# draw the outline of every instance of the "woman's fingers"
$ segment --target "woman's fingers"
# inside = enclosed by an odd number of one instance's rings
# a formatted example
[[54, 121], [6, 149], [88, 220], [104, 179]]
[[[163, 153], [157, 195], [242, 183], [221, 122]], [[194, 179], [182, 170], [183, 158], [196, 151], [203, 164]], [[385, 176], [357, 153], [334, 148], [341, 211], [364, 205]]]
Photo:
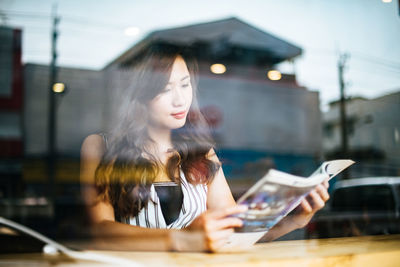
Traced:
[[227, 242], [229, 237], [234, 231], [233, 229], [226, 229], [222, 230], [216, 231], [209, 233], [206, 236], [206, 242], [207, 246], [210, 251], [216, 251], [220, 248], [224, 246]]
[[312, 208], [310, 204], [306, 198], [302, 200], [301, 205], [301, 206], [306, 213], [310, 213], [312, 212]]
[[329, 184], [324, 182], [324, 183], [319, 185], [313, 190], [309, 193], [309, 194], [301, 203], [302, 209], [308, 213], [309, 213], [313, 211], [316, 211], [324, 207], [327, 200], [329, 200], [329, 194], [327, 190], [329, 186]]
[[324, 202], [326, 202], [329, 198], [329, 194], [327, 190], [327, 189], [328, 188], [323, 185], [318, 185], [316, 188], [317, 193], [318, 193]]
[[230, 215], [241, 213], [247, 211], [247, 206], [241, 205], [236, 205], [225, 209], [212, 211], [208, 212], [208, 216], [211, 218], [216, 219], [224, 218]]
[[210, 212], [209, 212], [205, 214], [204, 223], [204, 230], [208, 232], [217, 231], [223, 229], [229, 228], [240, 227], [243, 225], [242, 220], [236, 217], [227, 217], [230, 215], [242, 212], [243, 212], [248, 209], [247, 208], [242, 206], [235, 206], [222, 211]]
[[215, 231], [210, 233], [207, 237], [207, 241], [212, 242], [217, 242], [221, 240], [226, 241], [227, 238], [233, 233], [233, 229], [223, 229], [225, 230]]
[[207, 211], [203, 213], [194, 220], [188, 227], [188, 229], [196, 229], [200, 230], [201, 229], [207, 232], [216, 231], [221, 229], [238, 227], [242, 226], [242, 222], [239, 218], [235, 217], [230, 217], [230, 215], [241, 213], [247, 210], [246, 206], [239, 205], [231, 207], [221, 210], [211, 211]]
[[227, 239], [220, 239], [220, 240], [210, 243], [208, 247], [209, 249], [209, 251], [217, 252], [219, 250], [227, 243]]
[[215, 251], [226, 243], [227, 238], [233, 233], [233, 228], [242, 226], [242, 220], [236, 217], [228, 217], [231, 215], [243, 212], [247, 210], [247, 207], [243, 206], [234, 206], [223, 210], [213, 211], [208, 211], [200, 215], [189, 227], [189, 229], [196, 230], [202, 230], [204, 234], [205, 239], [207, 248], [212, 251]]
[[219, 230], [224, 229], [237, 227], [241, 227], [243, 224], [242, 220], [238, 218], [232, 217], [225, 217], [227, 218], [214, 220], [213, 219], [212, 224], [213, 228], [210, 230]]
[[321, 209], [325, 204], [325, 202], [321, 197], [317, 191], [318, 190], [312, 190], [309, 195], [312, 201], [312, 207], [314, 211]]

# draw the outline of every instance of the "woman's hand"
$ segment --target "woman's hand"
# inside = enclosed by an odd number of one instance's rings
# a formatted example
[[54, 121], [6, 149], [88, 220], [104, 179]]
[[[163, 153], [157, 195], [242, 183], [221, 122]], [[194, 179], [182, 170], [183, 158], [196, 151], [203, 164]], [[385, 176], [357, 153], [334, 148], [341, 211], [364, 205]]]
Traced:
[[194, 220], [186, 229], [187, 230], [202, 233], [202, 237], [204, 241], [205, 250], [212, 251], [216, 251], [224, 245], [228, 238], [233, 232], [233, 227], [242, 227], [242, 222], [239, 218], [227, 216], [243, 212], [247, 210], [247, 206], [233, 206], [220, 210], [210, 210], [203, 213]]
[[329, 194], [327, 190], [329, 186], [328, 180], [319, 185], [306, 196], [298, 207], [294, 211], [294, 215], [290, 216], [290, 220], [294, 227], [295, 228], [301, 228], [307, 225], [313, 216], [316, 212], [324, 207], [326, 202], [329, 198]]

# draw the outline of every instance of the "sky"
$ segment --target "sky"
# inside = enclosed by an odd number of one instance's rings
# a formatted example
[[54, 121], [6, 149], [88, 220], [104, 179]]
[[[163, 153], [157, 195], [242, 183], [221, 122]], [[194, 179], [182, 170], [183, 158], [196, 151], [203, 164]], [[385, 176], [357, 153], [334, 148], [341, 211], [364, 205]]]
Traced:
[[[152, 31], [216, 20], [234, 16], [256, 27], [302, 48], [304, 53], [295, 60], [294, 64], [284, 63], [277, 67], [284, 72], [295, 72], [299, 84], [320, 93], [321, 107], [325, 111], [329, 102], [339, 98], [338, 67], [339, 54], [346, 53], [350, 55], [345, 68], [346, 95], [373, 98], [400, 90], [400, 27], [399, 2], [395, 0], [389, 3], [384, 3], [380, 0], [258, 0], [183, 1], [175, 0], [45, 0], [0, 0], [0, 23], [12, 27], [17, 27], [23, 29], [23, 62], [46, 64], [50, 63], [51, 45], [50, 37], [53, 7], [57, 4], [57, 13], [61, 18], [59, 29], [60, 34], [57, 49], [59, 55], [57, 65], [93, 69], [100, 69]], [[135, 36], [124, 36], [124, 30], [131, 26], [139, 28], [140, 32]]]

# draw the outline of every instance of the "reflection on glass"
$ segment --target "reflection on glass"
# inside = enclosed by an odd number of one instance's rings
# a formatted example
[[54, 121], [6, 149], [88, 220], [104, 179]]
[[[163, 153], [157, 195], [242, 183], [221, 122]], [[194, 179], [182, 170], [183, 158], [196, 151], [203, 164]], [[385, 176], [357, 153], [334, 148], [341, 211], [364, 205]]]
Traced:
[[282, 79], [280, 78], [282, 77], [280, 72], [276, 70], [272, 70], [268, 71], [267, 75], [270, 80], [275, 81]]
[[[59, 36], [55, 51], [47, 51], [50, 44], [36, 31], [34, 22], [26, 19], [43, 15], [14, 12], [12, 4], [5, 4], [4, 22], [0, 28], [1, 41], [0, 56], [0, 216], [22, 223], [58, 240], [78, 239], [92, 235], [92, 225], [96, 218], [90, 211], [97, 208], [111, 211], [108, 218], [130, 226], [176, 229], [188, 228], [200, 214], [210, 208], [209, 194], [229, 195], [229, 201], [237, 199], [271, 168], [306, 177], [325, 159], [350, 158], [357, 162], [346, 175], [360, 182], [364, 176], [375, 181], [368, 184], [342, 185], [343, 175], [334, 179], [329, 190], [331, 197], [324, 209], [318, 212], [307, 226], [282, 237], [288, 239], [389, 234], [399, 233], [399, 193], [400, 157], [399, 111], [400, 95], [396, 73], [399, 63], [392, 54], [379, 54], [379, 49], [354, 36], [353, 50], [345, 46], [348, 38], [339, 45], [351, 55], [342, 74], [345, 97], [340, 104], [336, 52], [317, 38], [318, 31], [311, 37], [305, 32], [287, 33], [286, 28], [252, 22], [253, 14], [230, 17], [201, 22], [182, 20], [182, 25], [162, 20], [160, 25], [146, 25], [146, 20], [132, 14], [120, 24], [115, 16], [112, 20], [90, 19], [90, 13], [85, 21], [63, 15], [52, 36]], [[337, 18], [307, 24], [305, 16], [299, 20], [295, 12], [287, 12], [283, 21], [295, 22], [309, 31], [309, 25], [337, 25]], [[210, 190], [209, 182], [222, 169], [230, 190]], [[369, 21], [384, 21], [369, 17], [358, 24], [384, 43], [397, 43], [369, 27]], [[52, 71], [58, 75], [52, 90], [57, 93], [53, 113], [49, 115], [49, 75]], [[147, 29], [154, 29], [142, 38], [131, 44], [122, 44], [118, 36], [136, 36]], [[95, 152], [81, 149], [83, 141], [90, 134], [99, 145], [89, 145]], [[101, 66], [90, 68], [77, 62], [96, 60], [104, 56]], [[47, 65], [49, 55], [54, 52], [58, 55], [56, 70]], [[383, 12], [382, 6], [393, 11], [393, 4], [374, 3], [375, 12]], [[55, 154], [49, 154], [51, 129], [55, 132]], [[174, 65], [177, 57], [185, 75], [175, 76]], [[157, 143], [166, 128], [170, 130], [170, 140]], [[340, 9], [344, 19], [348, 7], [332, 8], [323, 4], [330, 13]], [[359, 80], [358, 66], [371, 66]], [[334, 36], [340, 40], [348, 27], [341, 27]], [[14, 2], [15, 9], [30, 10], [30, 6]], [[311, 73], [306, 64], [310, 56], [314, 62]], [[132, 18], [136, 18], [135, 27], [126, 27]], [[342, 130], [347, 127], [345, 151]], [[48, 120], [54, 114], [56, 122], [52, 127]], [[259, 203], [260, 210], [267, 209], [264, 200]], [[343, 121], [340, 114], [343, 104], [346, 108]], [[149, 51], [158, 53], [164, 56], [151, 57]], [[226, 202], [216, 199], [214, 207]], [[359, 47], [373, 52], [363, 54]], [[69, 14], [68, 10], [61, 9], [59, 14]], [[348, 79], [354, 81], [353, 87], [347, 84]], [[48, 20], [39, 27], [49, 27]], [[170, 103], [170, 109], [165, 109], [165, 103]], [[375, 83], [366, 80], [371, 76]], [[247, 5], [246, 11], [255, 7]], [[86, 43], [91, 47], [84, 51]], [[10, 237], [7, 230], [2, 233]]]

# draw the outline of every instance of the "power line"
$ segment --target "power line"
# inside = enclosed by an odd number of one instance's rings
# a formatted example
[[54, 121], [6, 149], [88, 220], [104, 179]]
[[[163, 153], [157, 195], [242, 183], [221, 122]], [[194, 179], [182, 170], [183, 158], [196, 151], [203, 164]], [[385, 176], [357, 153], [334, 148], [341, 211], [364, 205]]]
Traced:
[[[368, 55], [358, 51], [353, 51], [349, 50], [349, 54], [350, 53], [352, 58], [362, 60], [371, 63], [384, 66], [391, 69], [395, 69], [395, 71], [400, 71], [400, 62], [396, 62], [396, 61], [384, 59], [374, 56]], [[324, 49], [312, 47], [307, 47], [307, 49], [309, 49], [313, 51], [313, 53], [315, 53], [327, 55], [332, 56], [336, 56], [337, 52], [329, 49]]]
[[[102, 21], [103, 22], [87, 19], [87, 18], [70, 15], [63, 15], [62, 17], [64, 22], [77, 24], [82, 25], [82, 24], [89, 25], [96, 27], [107, 28], [115, 30], [116, 29], [121, 30], [128, 26], [126, 25], [110, 23]], [[352, 58], [358, 59], [382, 66], [391, 69], [395, 69], [396, 72], [400, 70], [400, 62], [398, 62], [368, 55], [358, 51], [350, 51]], [[2, 13], [7, 16], [8, 15], [20, 17], [24, 18], [43, 19], [49, 20], [51, 17], [51, 15], [46, 13], [40, 12], [25, 12], [17, 11], [3, 10]], [[337, 57], [337, 52], [333, 50], [321, 48], [310, 47], [306, 47], [307, 50], [311, 50], [315, 53], [323, 54]], [[91, 32], [91, 30], [83, 29], [73, 29], [75, 30]], [[65, 28], [62, 25], [61, 28]]]
[[46, 19], [50, 20], [51, 16], [50, 15], [46, 13], [36, 12], [29, 12], [11, 11], [4, 10], [0, 11], [5, 15], [7, 16], [9, 15], [26, 18], [42, 19]]
[[[126, 25], [118, 24], [101, 21], [90, 20], [86, 18], [70, 15], [60, 15], [58, 16], [62, 17], [63, 21], [70, 23], [90, 25], [97, 27], [117, 29], [122, 29], [128, 26]], [[49, 14], [45, 13], [31, 12], [27, 12], [9, 11], [3, 10], [6, 16], [7, 15], [15, 16], [25, 18], [44, 19], [48, 19], [49, 21], [51, 17]]]
[[[390, 76], [400, 78], [399, 76], [400, 74], [400, 70], [396, 71], [397, 70], [391, 70], [385, 69], [378, 67], [376, 67], [371, 71], [367, 69], [363, 69], [359, 67], [356, 67], [352, 66], [348, 68], [351, 73], [352, 71], [365, 73], [366, 74], [376, 76], [381, 76], [384, 74], [388, 76]], [[381, 73], [376, 73], [376, 72], [380, 72]]]
[[391, 60], [384, 59], [369, 55], [359, 52], [355, 51], [357, 52], [352, 52], [352, 55], [354, 55], [360, 59], [363, 60], [375, 63], [376, 64], [380, 64], [386, 66], [390, 68], [394, 68], [399, 70], [400, 72], [400, 62], [391, 61]]

